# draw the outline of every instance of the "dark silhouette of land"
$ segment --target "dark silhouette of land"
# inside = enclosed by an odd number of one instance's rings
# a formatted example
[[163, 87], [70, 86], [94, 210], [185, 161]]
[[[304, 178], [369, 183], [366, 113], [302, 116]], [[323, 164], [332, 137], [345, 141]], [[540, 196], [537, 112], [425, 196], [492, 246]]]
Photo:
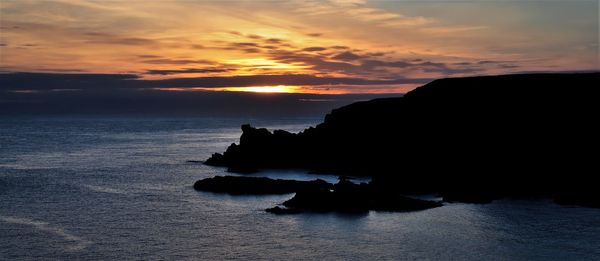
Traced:
[[312, 181], [301, 181], [276, 179], [276, 180], [264, 177], [251, 177], [229, 176], [216, 176], [216, 177], [200, 180], [195, 183], [194, 187], [196, 190], [231, 194], [236, 195], [241, 195], [245, 194], [254, 195], [279, 194], [296, 193], [294, 192], [305, 190], [328, 190], [333, 188], [332, 184], [328, 183], [323, 180], [319, 179]]
[[[551, 197], [560, 204], [600, 207], [600, 191], [594, 185], [599, 173], [599, 136], [600, 103], [599, 99], [600, 73], [580, 73], [576, 74], [531, 74], [439, 79], [414, 90], [401, 97], [378, 99], [356, 103], [334, 110], [326, 116], [323, 123], [295, 134], [280, 130], [270, 131], [243, 125], [240, 145], [232, 144], [224, 154], [216, 153], [204, 163], [209, 165], [224, 166], [233, 172], [252, 172], [268, 168], [302, 168], [312, 171], [346, 175], [371, 176], [370, 189], [379, 193], [391, 192], [409, 194], [440, 193], [445, 201], [484, 203], [500, 198]], [[329, 195], [307, 196], [327, 202]], [[301, 205], [299, 200], [286, 201], [286, 205]], [[296, 197], [303, 198], [302, 192]]]
[[263, 177], [219, 176], [197, 181], [194, 185], [195, 190], [238, 195], [256, 195], [296, 193], [293, 198], [284, 202], [282, 207], [276, 206], [265, 211], [278, 214], [298, 213], [303, 211], [318, 212], [327, 212], [332, 211], [350, 213], [362, 213], [370, 210], [391, 211], [407, 211], [420, 210], [437, 207], [443, 205], [438, 202], [408, 198], [399, 193], [393, 193], [389, 191], [381, 191], [376, 189], [370, 184], [365, 183], [355, 184], [344, 178], [334, 185], [320, 179], [309, 181], [302, 181], [275, 179]]
[[[289, 209], [295, 210], [306, 211], [326, 212], [330, 211], [352, 213], [362, 213], [370, 210], [381, 211], [411, 211], [422, 210], [442, 206], [441, 202], [430, 201], [410, 198], [405, 196], [400, 193], [388, 190], [380, 190], [370, 184], [365, 183], [355, 184], [342, 178], [338, 183], [334, 185], [332, 190], [306, 190], [298, 191], [293, 198], [284, 202], [283, 205]], [[267, 210], [273, 212], [271, 208]]]

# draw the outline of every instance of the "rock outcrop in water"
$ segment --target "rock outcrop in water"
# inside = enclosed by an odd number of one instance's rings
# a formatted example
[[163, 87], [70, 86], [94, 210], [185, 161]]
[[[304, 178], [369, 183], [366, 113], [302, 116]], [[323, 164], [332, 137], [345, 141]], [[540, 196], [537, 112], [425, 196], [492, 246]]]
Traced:
[[[243, 133], [240, 139], [240, 145], [232, 144], [228, 148], [224, 154], [216, 153], [204, 163], [209, 165], [218, 166], [228, 166], [228, 171], [242, 173], [250, 173], [255, 172], [262, 168], [291, 168], [295, 167], [304, 168], [307, 166], [299, 163], [305, 161], [306, 155], [299, 154], [295, 149], [301, 147], [302, 139], [298, 138], [298, 134], [294, 134], [281, 130], [277, 130], [271, 132], [263, 128], [259, 129], [251, 127], [248, 123], [241, 126]], [[307, 150], [306, 153], [311, 153]]]
[[442, 204], [438, 202], [414, 199], [396, 193], [384, 192], [373, 189], [371, 185], [366, 183], [356, 184], [342, 178], [337, 184], [333, 185], [322, 180], [304, 181], [273, 179], [262, 177], [220, 176], [197, 181], [194, 185], [195, 190], [231, 194], [236, 195], [249, 194], [256, 195], [296, 193], [293, 198], [283, 203], [284, 208], [276, 206], [265, 211], [277, 214], [288, 214], [304, 212], [329, 212], [362, 213], [372, 210], [385, 211], [409, 211], [422, 210], [441, 206]]
[[600, 103], [599, 99], [600, 73], [581, 73], [577, 74], [533, 74], [440, 79], [412, 91], [402, 97], [379, 99], [356, 103], [334, 110], [326, 116], [324, 122], [297, 134], [280, 131], [271, 132], [244, 124], [239, 146], [233, 143], [224, 154], [214, 154], [205, 164], [229, 167], [230, 171], [251, 172], [267, 168], [297, 168], [348, 175], [373, 176], [372, 188], [381, 191], [398, 191], [404, 193], [440, 193], [447, 201], [488, 202], [496, 198], [541, 196], [554, 197], [557, 203], [591, 206], [600, 206], [600, 191], [591, 186], [600, 172], [598, 163]]
[[334, 186], [324, 180], [318, 179], [311, 181], [302, 181], [275, 179], [263, 177], [220, 176], [214, 176], [216, 177], [199, 180], [194, 185], [194, 189], [201, 191], [215, 192], [220, 193], [226, 193], [235, 195], [248, 194], [256, 195], [277, 194], [285, 194], [308, 190], [329, 190]]
[[389, 211], [398, 212], [423, 210], [443, 206], [438, 202], [411, 198], [400, 194], [387, 191], [382, 191], [375, 189], [372, 185], [364, 183], [356, 184], [342, 179], [334, 186], [333, 190], [310, 190], [300, 191], [291, 199], [284, 202], [283, 205], [293, 211], [330, 212], [359, 213], [364, 213], [370, 210], [381, 211]]

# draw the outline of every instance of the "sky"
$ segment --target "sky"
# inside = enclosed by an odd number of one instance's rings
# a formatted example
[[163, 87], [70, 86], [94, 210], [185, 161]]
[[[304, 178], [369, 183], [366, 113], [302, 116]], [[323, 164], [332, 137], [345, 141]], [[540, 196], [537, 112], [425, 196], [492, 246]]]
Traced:
[[566, 1], [543, 0], [531, 1], [498, 0], [492, 1], [369, 1], [365, 0], [219, 1], [104, 1], [62, 0], [56, 1], [0, 0], [0, 82], [3, 90], [26, 94], [45, 92], [81, 92], [94, 86], [99, 89], [134, 88], [157, 92], [200, 92], [223, 91], [276, 92], [310, 94], [391, 94], [404, 93], [437, 78], [528, 72], [599, 70], [599, 2], [578, 0]]

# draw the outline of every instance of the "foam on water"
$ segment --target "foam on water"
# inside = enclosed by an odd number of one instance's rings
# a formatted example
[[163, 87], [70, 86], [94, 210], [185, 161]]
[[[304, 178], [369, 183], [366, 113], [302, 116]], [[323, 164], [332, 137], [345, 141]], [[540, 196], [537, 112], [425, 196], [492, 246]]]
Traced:
[[52, 226], [46, 222], [41, 221], [37, 221], [25, 218], [19, 218], [7, 216], [0, 216], [0, 221], [10, 224], [13, 224], [29, 226], [36, 230], [41, 232], [45, 232], [50, 233], [62, 237], [68, 244], [65, 249], [68, 251], [78, 251], [82, 250], [94, 242], [90, 241], [77, 236], [70, 233], [61, 228]]

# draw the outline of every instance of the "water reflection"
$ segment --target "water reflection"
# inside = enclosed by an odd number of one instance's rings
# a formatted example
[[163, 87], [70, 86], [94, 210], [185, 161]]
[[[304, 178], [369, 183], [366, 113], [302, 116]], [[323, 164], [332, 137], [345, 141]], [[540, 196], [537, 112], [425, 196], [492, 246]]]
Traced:
[[[268, 196], [233, 196], [195, 191], [191, 185], [198, 179], [227, 174], [224, 169], [198, 164], [188, 164], [185, 160], [203, 160], [216, 151], [222, 151], [239, 137], [239, 124], [247, 120], [162, 119], [141, 119], [119, 120], [106, 119], [84, 120], [69, 119], [58, 121], [48, 120], [4, 121], [0, 131], [0, 216], [24, 219], [34, 222], [46, 222], [48, 228], [61, 230], [67, 234], [94, 243], [72, 251], [57, 246], [69, 245], [66, 239], [55, 233], [41, 231], [34, 226], [0, 222], [0, 259], [131, 259], [201, 259], [218, 260], [230, 258], [251, 259], [344, 259], [392, 260], [415, 259], [498, 259], [503, 260], [526, 259], [597, 259], [600, 255], [600, 209], [564, 208], [548, 203], [523, 201], [509, 202], [502, 201], [487, 205], [449, 204], [443, 207], [408, 213], [371, 212], [359, 215], [305, 213], [297, 215], [272, 215], [263, 210], [291, 198], [293, 194]], [[258, 174], [278, 178], [313, 179], [317, 177], [336, 183], [337, 176], [316, 176], [290, 170], [286, 171], [269, 171]], [[311, 122], [287, 122], [271, 122], [281, 126], [289, 124], [297, 127]]]

